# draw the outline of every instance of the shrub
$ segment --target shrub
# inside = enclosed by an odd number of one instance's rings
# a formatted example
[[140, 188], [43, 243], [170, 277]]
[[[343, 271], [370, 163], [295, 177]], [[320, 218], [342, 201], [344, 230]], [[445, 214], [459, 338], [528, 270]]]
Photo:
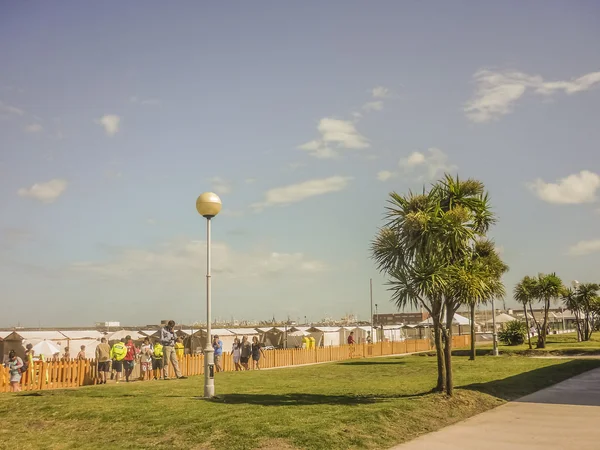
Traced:
[[500, 341], [506, 345], [512, 346], [517, 345], [523, 344], [527, 336], [527, 329], [526, 324], [517, 320], [509, 322], [505, 324], [503, 329], [498, 336]]

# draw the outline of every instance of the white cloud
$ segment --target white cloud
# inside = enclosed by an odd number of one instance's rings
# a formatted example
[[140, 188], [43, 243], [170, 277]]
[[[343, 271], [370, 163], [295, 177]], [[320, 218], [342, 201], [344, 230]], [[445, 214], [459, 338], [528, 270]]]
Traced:
[[121, 118], [117, 115], [111, 114], [106, 114], [96, 121], [96, 123], [102, 126], [108, 136], [113, 136], [119, 131]]
[[[165, 243], [156, 249], [124, 249], [117, 252], [112, 260], [104, 262], [85, 261], [72, 264], [70, 270], [106, 278], [132, 279], [139, 277], [158, 278], [162, 280], [193, 280], [206, 269], [206, 241], [176, 240]], [[302, 253], [285, 253], [262, 250], [247, 252], [236, 251], [223, 242], [213, 241], [211, 245], [213, 273], [221, 278], [236, 279], [248, 279], [252, 281], [287, 275], [313, 275], [328, 270], [327, 264], [322, 261], [309, 258]]]
[[375, 111], [381, 111], [383, 108], [383, 101], [378, 100], [380, 101], [376, 101], [368, 102], [363, 105], [363, 109], [368, 112]]
[[540, 75], [529, 75], [523, 72], [513, 71], [496, 72], [488, 70], [478, 70], [473, 77], [477, 86], [474, 97], [465, 104], [464, 111], [467, 117], [473, 122], [480, 123], [496, 119], [511, 112], [514, 104], [518, 100], [529, 90], [536, 94], [548, 97], [562, 91], [567, 94], [572, 94], [590, 89], [600, 82], [600, 72], [589, 73], [578, 78], [565, 81], [545, 81]]
[[381, 86], [376, 86], [378, 87], [373, 88], [371, 92], [373, 97], [376, 98], [385, 98], [389, 97], [390, 93], [389, 89], [385, 87]]
[[396, 176], [397, 174], [393, 172], [385, 170], [378, 172], [377, 175], [378, 180], [384, 182]]
[[357, 131], [353, 122], [331, 118], [322, 118], [317, 128], [321, 136], [320, 139], [310, 141], [298, 147], [299, 149], [307, 151], [312, 156], [323, 159], [332, 158], [339, 156], [338, 149], [362, 149], [370, 146], [366, 138]]
[[43, 127], [40, 124], [36, 123], [32, 123], [34, 124], [30, 124], [24, 127], [25, 131], [29, 133], [38, 133], [42, 131], [43, 131]]
[[596, 200], [596, 192], [600, 187], [600, 175], [584, 170], [577, 174], [573, 174], [559, 180], [555, 183], [546, 183], [540, 178], [527, 185], [540, 199], [550, 203], [563, 204], [570, 204], [591, 203]]
[[213, 177], [208, 180], [211, 184], [212, 188], [217, 194], [222, 195], [229, 194], [232, 190], [232, 184], [228, 181], [222, 178], [217, 176], [218, 177]]
[[425, 172], [418, 179], [432, 179], [444, 173], [450, 173], [457, 170], [457, 166], [449, 163], [448, 161], [448, 157], [441, 149], [431, 147], [427, 150], [427, 154], [417, 151], [411, 153], [408, 157], [404, 158], [399, 161], [399, 167], [405, 171], [403, 172], [410, 172], [422, 170]]
[[22, 116], [26, 113], [25, 112], [24, 110], [0, 101], [0, 111], [10, 115], [15, 115]]
[[296, 184], [271, 189], [265, 193], [265, 198], [263, 202], [252, 205], [255, 210], [260, 210], [270, 206], [283, 206], [302, 201], [308, 198], [325, 194], [344, 190], [348, 185], [352, 178], [350, 177], [334, 176], [323, 179], [315, 179]]
[[294, 171], [305, 166], [306, 166], [306, 164], [302, 162], [294, 162], [288, 164], [288, 168], [293, 171]]
[[147, 224], [152, 225], [154, 225], [158, 222], [153, 218], [149, 218], [146, 220]]
[[53, 179], [44, 183], [37, 183], [28, 188], [22, 188], [18, 190], [18, 196], [25, 197], [33, 198], [42, 202], [43, 203], [52, 203], [65, 192], [68, 182], [63, 179]]
[[246, 184], [252, 184], [256, 182], [257, 180], [256, 178], [250, 177], [248, 178], [246, 178], [245, 181]]
[[574, 245], [569, 248], [569, 254], [572, 256], [583, 256], [594, 253], [600, 252], [600, 238], [595, 240], [581, 241]]

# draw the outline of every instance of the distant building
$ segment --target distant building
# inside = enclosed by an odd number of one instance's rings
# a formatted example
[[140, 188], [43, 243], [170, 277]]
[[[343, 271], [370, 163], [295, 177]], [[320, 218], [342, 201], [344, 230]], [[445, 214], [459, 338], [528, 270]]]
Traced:
[[429, 313], [424, 311], [423, 312], [409, 313], [398, 313], [376, 314], [373, 315], [373, 321], [374, 325], [388, 325], [401, 324], [414, 325], [426, 320], [429, 318]]

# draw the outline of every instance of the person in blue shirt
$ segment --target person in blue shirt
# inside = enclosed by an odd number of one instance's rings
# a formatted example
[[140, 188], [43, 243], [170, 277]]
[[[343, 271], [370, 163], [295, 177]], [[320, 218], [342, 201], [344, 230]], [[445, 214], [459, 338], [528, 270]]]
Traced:
[[214, 362], [217, 373], [223, 371], [221, 363], [222, 359], [223, 348], [223, 344], [218, 335], [215, 335], [213, 339], [213, 343], [212, 343], [214, 351]]

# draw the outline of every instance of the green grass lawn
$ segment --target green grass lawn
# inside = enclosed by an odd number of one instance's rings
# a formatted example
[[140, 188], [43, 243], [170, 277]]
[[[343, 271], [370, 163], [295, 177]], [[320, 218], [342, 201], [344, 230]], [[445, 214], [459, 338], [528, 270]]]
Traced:
[[[499, 351], [506, 353], [530, 355], [542, 355], [546, 354], [553, 355], [561, 355], [568, 356], [600, 354], [600, 333], [594, 333], [590, 341], [578, 342], [576, 333], [568, 333], [570, 334], [552, 335], [548, 335], [545, 349], [536, 349], [537, 337], [532, 338], [532, 342], [533, 350], [530, 351], [527, 342], [522, 345], [516, 346], [511, 346], [499, 345]], [[487, 344], [478, 348], [481, 354], [491, 353], [492, 345]], [[460, 354], [465, 354], [461, 349]]]
[[211, 401], [199, 400], [203, 387], [203, 378], [197, 377], [188, 379], [86, 387], [76, 389], [0, 395], [0, 442], [15, 448], [84, 449], [88, 448], [123, 449], [154, 448], [177, 449], [273, 449], [300, 448], [310, 449], [385, 448], [440, 428], [593, 368], [600, 367], [599, 360], [558, 360], [517, 357], [482, 357], [472, 363], [464, 357], [454, 357], [455, 383], [460, 387], [452, 399], [428, 392], [435, 383], [436, 361], [430, 355], [368, 359], [312, 366], [256, 372], [218, 374], [216, 380], [218, 399]]

